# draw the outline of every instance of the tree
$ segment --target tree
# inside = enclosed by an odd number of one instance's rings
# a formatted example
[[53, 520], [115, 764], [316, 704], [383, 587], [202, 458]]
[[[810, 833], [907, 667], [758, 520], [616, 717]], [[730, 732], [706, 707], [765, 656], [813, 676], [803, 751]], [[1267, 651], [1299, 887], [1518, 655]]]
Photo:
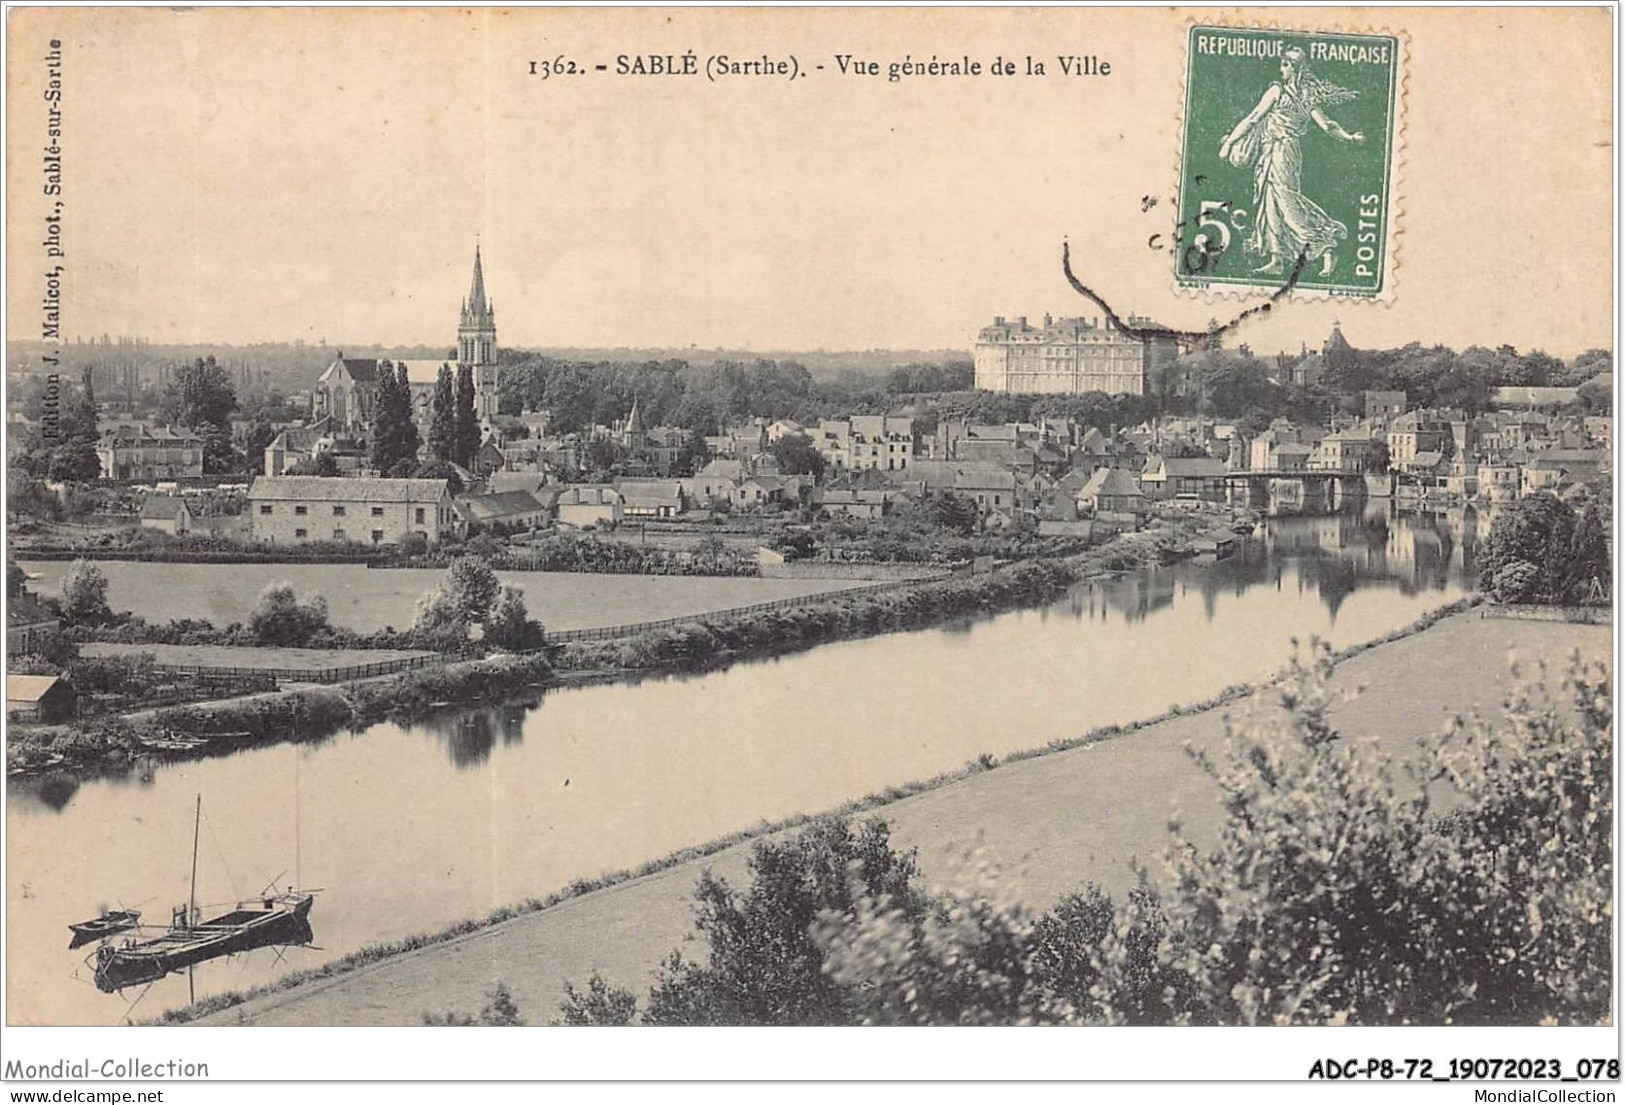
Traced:
[[697, 473], [709, 460], [709, 451], [704, 435], [697, 431], [691, 430], [685, 434], [672, 466], [673, 474], [687, 476]]
[[626, 450], [615, 440], [605, 437], [595, 437], [587, 445], [583, 453], [584, 466], [591, 472], [605, 473], [612, 469], [626, 457]]
[[[1481, 587], [1499, 594], [1521, 593], [1523, 602], [1567, 603], [1585, 601], [1595, 578], [1606, 585], [1611, 579], [1607, 529], [1594, 502], [1587, 510], [1592, 516], [1583, 526], [1574, 509], [1551, 493], [1543, 491], [1505, 506], [1496, 516], [1479, 562]], [[1496, 588], [1496, 575], [1513, 562], [1524, 562], [1539, 569], [1538, 582], [1512, 588], [1513, 575], [1506, 578]]]
[[268, 421], [261, 417], [254, 422], [247, 435], [245, 443], [245, 454], [248, 470], [257, 473], [263, 472], [264, 456], [266, 449], [273, 443], [280, 432]]
[[376, 371], [377, 389], [374, 411], [370, 459], [373, 467], [381, 472], [387, 472], [400, 461], [415, 458], [420, 444], [419, 434], [412, 418], [410, 386], [404, 364], [395, 365], [383, 360]]
[[1388, 472], [1391, 462], [1391, 453], [1387, 441], [1375, 441], [1368, 456], [1367, 466], [1368, 470], [1374, 473], [1381, 474]]
[[501, 588], [500, 582], [489, 564], [477, 557], [461, 556], [451, 562], [442, 585], [450, 601], [466, 620], [472, 623], [484, 623]]
[[419, 479], [445, 479], [448, 483], [451, 494], [455, 496], [463, 491], [464, 485], [460, 474], [450, 462], [442, 460], [417, 465], [412, 476]]
[[980, 513], [975, 502], [970, 498], [947, 490], [919, 501], [895, 515], [900, 521], [912, 523], [928, 529], [945, 529], [961, 535], [968, 535], [975, 532], [980, 520]]
[[337, 460], [331, 452], [324, 451], [301, 460], [289, 467], [286, 474], [327, 477], [335, 477], [339, 475]]
[[234, 388], [227, 372], [216, 364], [213, 356], [176, 368], [160, 402], [160, 413], [170, 424], [196, 430], [206, 426], [229, 429], [230, 417], [237, 405]]
[[817, 451], [810, 437], [804, 434], [788, 434], [769, 444], [769, 451], [777, 461], [782, 475], [804, 475], [821, 476], [826, 468], [826, 459]]
[[207, 425], [196, 428], [202, 439], [202, 467], [205, 474], [216, 475], [243, 471], [244, 459], [234, 448], [229, 425]]
[[84, 440], [94, 444], [98, 438], [97, 412], [93, 382], [93, 372], [87, 365], [82, 372], [81, 384], [76, 400], [65, 405], [58, 424], [58, 432], [62, 438], [70, 440]]
[[394, 425], [397, 409], [393, 400], [397, 379], [392, 361], [380, 360], [375, 369], [375, 388], [372, 420], [370, 430], [370, 447], [369, 458], [372, 468], [386, 473], [399, 458], [394, 452], [397, 436]]
[[456, 437], [456, 403], [452, 369], [448, 364], [442, 363], [438, 371], [436, 385], [432, 400], [432, 417], [429, 435], [429, 447], [433, 459], [444, 462], [454, 460], [457, 454]]
[[[1198, 759], [1221, 787], [1227, 816], [1217, 845], [1199, 847], [1177, 838], [1171, 853], [1173, 895], [1165, 903], [1174, 940], [1165, 956], [1191, 979], [1191, 1019], [1227, 1024], [1290, 1023], [1415, 1024], [1595, 1023], [1609, 1006], [1612, 788], [1611, 698], [1607, 676], [1573, 667], [1553, 697], [1542, 686], [1514, 690], [1505, 704], [1506, 719], [1494, 728], [1460, 721], [1425, 745], [1417, 761], [1400, 765], [1368, 743], [1355, 747], [1328, 723], [1339, 697], [1328, 690], [1329, 650], [1322, 646], [1294, 668], [1281, 696], [1289, 711], [1278, 725], [1231, 729], [1223, 757]], [[1447, 779], [1455, 812], [1443, 819], [1424, 780]]]
[[211, 356], [177, 368], [160, 401], [160, 413], [170, 424], [186, 428], [198, 434], [203, 443], [203, 469], [206, 475], [240, 471], [241, 459], [232, 446], [230, 417], [237, 405], [234, 389], [228, 373]]
[[1612, 375], [1605, 375], [1598, 378], [1589, 378], [1578, 386], [1577, 398], [1588, 412], [1606, 414], [1612, 411]]
[[[452, 561], [440, 584], [423, 595], [418, 602], [414, 624], [414, 633], [460, 643], [466, 642], [472, 625], [486, 623], [502, 586], [488, 563], [476, 557], [462, 556]], [[509, 624], [503, 631], [525, 633]], [[524, 616], [522, 600], [518, 605], [521, 620]], [[504, 616], [512, 618], [511, 606]]]
[[71, 563], [61, 582], [61, 605], [63, 620], [70, 625], [101, 625], [113, 620], [113, 616], [107, 601], [108, 579], [97, 565], [85, 559], [77, 559]]
[[286, 647], [303, 647], [316, 633], [329, 629], [328, 610], [325, 598], [315, 594], [306, 604], [299, 603], [292, 586], [285, 581], [268, 584], [262, 592], [249, 621], [249, 627], [259, 644]]
[[545, 642], [545, 630], [541, 623], [529, 617], [521, 590], [511, 586], [504, 586], [485, 623], [485, 640], [496, 647], [511, 651], [530, 651], [541, 647]]
[[58, 445], [49, 451], [46, 474], [52, 481], [85, 482], [98, 478], [101, 474], [101, 463], [95, 447], [95, 441], [81, 436], [76, 436]]
[[454, 454], [452, 459], [465, 469], [471, 467], [473, 457], [480, 444], [480, 428], [475, 412], [475, 399], [476, 393], [472, 365], [460, 364], [457, 371], [454, 416]]

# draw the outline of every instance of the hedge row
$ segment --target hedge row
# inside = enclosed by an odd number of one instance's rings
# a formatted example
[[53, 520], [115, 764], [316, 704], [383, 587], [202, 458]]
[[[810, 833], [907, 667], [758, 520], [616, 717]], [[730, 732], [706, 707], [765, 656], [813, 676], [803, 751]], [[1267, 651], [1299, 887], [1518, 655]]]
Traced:
[[725, 618], [701, 618], [692, 623], [604, 642], [584, 642], [568, 645], [557, 660], [560, 667], [574, 669], [645, 669], [670, 666], [701, 666], [725, 659], [782, 653], [829, 641], [920, 627], [952, 617], [980, 614], [1051, 601], [1090, 572], [1138, 566], [1142, 561], [1124, 549], [1063, 560], [1028, 560], [985, 575], [961, 577], [882, 592], [850, 596], [834, 595], [824, 602]]
[[35, 771], [59, 757], [66, 766], [87, 767], [127, 760], [146, 751], [144, 740], [180, 737], [217, 738], [234, 748], [324, 738], [344, 728], [357, 728], [388, 718], [406, 721], [421, 717], [434, 703], [478, 703], [494, 701], [548, 678], [552, 670], [544, 655], [507, 655], [442, 667], [410, 670], [394, 677], [327, 688], [293, 691], [204, 705], [173, 707], [136, 722], [120, 717], [101, 718], [55, 730], [11, 731], [7, 749], [8, 772]]

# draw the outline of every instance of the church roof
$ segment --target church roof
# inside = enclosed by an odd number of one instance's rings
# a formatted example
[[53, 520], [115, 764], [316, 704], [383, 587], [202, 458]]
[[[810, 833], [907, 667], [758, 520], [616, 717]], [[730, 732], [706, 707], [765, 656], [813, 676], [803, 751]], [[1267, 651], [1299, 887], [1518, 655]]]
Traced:
[[366, 383], [375, 382], [379, 360], [372, 358], [346, 358], [340, 355], [322, 375], [321, 380], [324, 381], [337, 370], [343, 369], [355, 382]]
[[448, 358], [440, 359], [420, 359], [399, 361], [396, 363], [405, 365], [409, 386], [433, 386], [437, 383], [440, 366], [445, 365], [456, 368]]

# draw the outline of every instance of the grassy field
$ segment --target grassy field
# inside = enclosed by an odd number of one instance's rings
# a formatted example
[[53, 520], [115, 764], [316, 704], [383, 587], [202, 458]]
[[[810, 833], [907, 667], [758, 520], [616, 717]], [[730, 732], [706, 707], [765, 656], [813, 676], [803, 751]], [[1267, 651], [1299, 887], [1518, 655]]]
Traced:
[[[261, 564], [188, 564], [103, 561], [98, 564], [109, 579], [109, 603], [115, 611], [130, 611], [158, 624], [181, 617], [205, 619], [221, 626], [246, 621], [260, 592], [271, 582], [288, 581], [302, 595], [321, 594], [327, 599], [332, 624], [365, 632], [410, 626], [419, 597], [438, 583], [444, 572], [432, 569], [369, 569], [361, 565]], [[779, 579], [682, 576], [607, 575], [580, 573], [501, 572], [502, 580], [523, 590], [529, 611], [552, 630], [604, 627], [695, 615], [775, 600], [841, 590], [865, 584], [860, 580]], [[37, 579], [38, 592], [55, 596], [68, 562], [22, 562], [20, 566]]]
[[[1170, 813], [1182, 813], [1185, 831], [1198, 840], [1212, 838], [1222, 818], [1215, 788], [1187, 751], [1222, 747], [1223, 717], [1277, 709], [1266, 695], [1252, 701], [1180, 717], [1105, 741], [1015, 762], [883, 806], [876, 812], [892, 823], [894, 846], [917, 846], [925, 879], [941, 886], [965, 848], [980, 839], [1003, 865], [1018, 897], [1040, 909], [1092, 879], [1119, 895], [1135, 882], [1135, 858], [1160, 875]], [[642, 993], [661, 958], [693, 932], [692, 890], [701, 871], [710, 867], [734, 882], [743, 879], [749, 844], [739, 844], [496, 925], [206, 1016], [200, 1024], [321, 1025], [415, 1024], [428, 1011], [478, 1011], [494, 981], [504, 981], [532, 1025], [556, 1014], [565, 980], [581, 984], [595, 970]], [[1570, 651], [1605, 661], [1611, 653], [1608, 627], [1489, 620], [1469, 610], [1414, 636], [1363, 652], [1338, 666], [1333, 683], [1344, 691], [1368, 688], [1333, 714], [1340, 732], [1399, 754], [1442, 726], [1451, 713], [1479, 707], [1493, 717], [1507, 686], [1507, 657], [1514, 652], [1529, 672], [1537, 661], [1560, 667]], [[689, 944], [684, 952], [703, 959], [704, 951]]]
[[81, 654], [87, 656], [127, 656], [151, 654], [156, 664], [223, 669], [302, 670], [318, 671], [435, 656], [432, 652], [417, 650], [322, 650], [262, 647], [234, 647], [202, 645], [130, 644], [92, 642], [81, 645]]

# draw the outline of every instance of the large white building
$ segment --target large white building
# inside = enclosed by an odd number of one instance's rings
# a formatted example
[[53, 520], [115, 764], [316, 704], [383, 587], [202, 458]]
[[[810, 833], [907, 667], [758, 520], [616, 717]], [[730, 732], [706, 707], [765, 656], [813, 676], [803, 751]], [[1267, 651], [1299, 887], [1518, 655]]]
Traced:
[[[1178, 343], [1170, 336], [1147, 337], [1120, 330], [1107, 319], [1076, 317], [1054, 319], [1045, 314], [1042, 326], [1030, 325], [1025, 315], [1010, 321], [1001, 316], [980, 331], [975, 348], [975, 387], [979, 390], [1024, 394], [1079, 394], [1096, 391], [1112, 394], [1146, 394], [1151, 368], [1178, 355]], [[1156, 327], [1150, 320], [1131, 316], [1127, 324], [1141, 330]]]

